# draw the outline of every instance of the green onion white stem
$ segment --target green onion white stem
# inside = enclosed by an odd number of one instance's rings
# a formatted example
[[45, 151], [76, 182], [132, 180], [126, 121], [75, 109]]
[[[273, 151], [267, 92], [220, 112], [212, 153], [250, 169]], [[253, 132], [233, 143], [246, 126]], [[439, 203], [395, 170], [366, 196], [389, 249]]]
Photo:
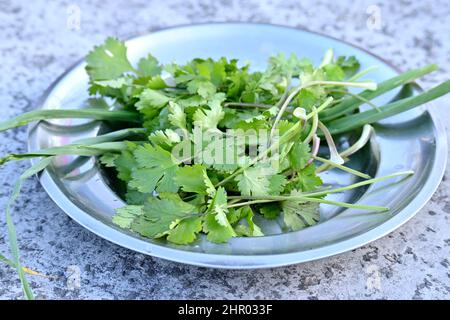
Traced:
[[320, 121], [318, 123], [318, 127], [322, 132], [324, 135], [327, 142], [330, 154], [330, 161], [337, 164], [341, 165], [345, 162], [339, 154], [338, 152], [335, 144], [333, 138], [325, 125]]

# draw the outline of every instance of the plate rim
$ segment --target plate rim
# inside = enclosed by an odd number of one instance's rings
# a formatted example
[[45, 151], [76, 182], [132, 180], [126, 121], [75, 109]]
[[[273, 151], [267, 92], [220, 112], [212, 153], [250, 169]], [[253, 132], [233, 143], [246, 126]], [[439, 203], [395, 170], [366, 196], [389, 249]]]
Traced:
[[[445, 172], [448, 154], [447, 136], [444, 125], [437, 115], [433, 108], [427, 107], [435, 103], [426, 103], [424, 112], [429, 114], [434, 128], [436, 145], [435, 162], [432, 167], [429, 177], [416, 197], [411, 201], [397, 214], [380, 225], [359, 235], [335, 243], [304, 251], [278, 254], [251, 254], [247, 255], [217, 254], [187, 251], [179, 249], [161, 246], [139, 239], [107, 225], [88, 214], [69, 200], [46, 170], [38, 174], [38, 179], [46, 192], [62, 211], [83, 227], [100, 237], [122, 247], [151, 256], [180, 263], [204, 267], [223, 269], [258, 269], [279, 267], [307, 262], [337, 255], [358, 248], [383, 237], [400, 227], [417, 214], [428, 202], [439, 186]], [[394, 66], [387, 60], [365, 49], [341, 39], [304, 28], [268, 23], [238, 22], [228, 21], [230, 22], [210, 22], [190, 24], [183, 24], [154, 29], [149, 32], [128, 37], [124, 41], [132, 40], [149, 34], [172, 29], [210, 25], [244, 25], [274, 27], [305, 32], [336, 41], [360, 50], [384, 63], [396, 72], [400, 72], [400, 69]], [[40, 98], [35, 109], [42, 109], [42, 103], [59, 81], [84, 61], [84, 57], [75, 62], [64, 72], [54, 80]], [[31, 132], [38, 123], [28, 125], [28, 150], [31, 150]], [[84, 213], [84, 215], [75, 214], [75, 212]], [[233, 260], [232, 264], [225, 260]], [[31, 160], [32, 164], [37, 160]], [[68, 206], [73, 207], [69, 211]]]

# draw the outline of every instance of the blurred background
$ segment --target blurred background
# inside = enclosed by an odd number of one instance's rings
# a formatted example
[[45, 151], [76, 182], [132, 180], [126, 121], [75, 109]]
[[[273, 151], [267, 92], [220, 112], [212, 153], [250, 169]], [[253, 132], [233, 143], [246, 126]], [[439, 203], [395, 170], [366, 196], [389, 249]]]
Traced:
[[[28, 277], [38, 298], [155, 299], [188, 298], [307, 299], [359, 298], [372, 299], [450, 299], [450, 216], [449, 183], [446, 177], [432, 200], [416, 217], [392, 234], [369, 245], [329, 259], [278, 269], [251, 271], [229, 271], [198, 268], [165, 261], [129, 251], [101, 239], [74, 223], [50, 200], [35, 178], [27, 182], [21, 199], [17, 202], [15, 219], [25, 265], [49, 277]], [[0, 0], [0, 82], [1, 120], [33, 109], [42, 93], [62, 73], [108, 36], [116, 36], [122, 39], [177, 25], [218, 21], [242, 21], [279, 24], [319, 32], [344, 40], [373, 52], [403, 70], [431, 63], [438, 63], [442, 69], [420, 82], [426, 88], [450, 78], [450, 4], [447, 0], [421, 1], [301, 1], [297, 0], [269, 1], [205, 1], [201, 0], [129, 1], [17, 1]], [[0, 299], [15, 299], [23, 296], [14, 269], [0, 264]], [[22, 128], [0, 134], [0, 154], [25, 151], [26, 131]], [[4, 207], [12, 183], [28, 163], [14, 163], [0, 170], [0, 207]], [[435, 103], [439, 113], [446, 124], [450, 124], [448, 108], [450, 97], [444, 97]], [[8, 252], [3, 215], [0, 219], [0, 252]]]

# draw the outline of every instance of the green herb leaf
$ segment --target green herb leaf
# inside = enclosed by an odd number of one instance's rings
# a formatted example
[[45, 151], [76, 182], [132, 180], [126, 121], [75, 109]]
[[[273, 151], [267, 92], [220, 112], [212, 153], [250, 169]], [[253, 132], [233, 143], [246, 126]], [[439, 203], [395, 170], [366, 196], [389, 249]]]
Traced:
[[105, 43], [102, 45], [94, 47], [94, 50], [90, 52], [86, 58], [87, 65], [86, 70], [89, 76], [92, 81], [103, 80], [110, 80], [118, 78], [125, 73], [134, 71], [134, 69], [131, 65], [127, 57], [127, 49], [124, 43], [112, 37], [106, 39]]
[[311, 158], [310, 149], [309, 145], [306, 144], [302, 142], [296, 142], [292, 147], [289, 153], [288, 154], [289, 163], [291, 164], [292, 169], [296, 171], [300, 171], [306, 167], [308, 163]]
[[175, 227], [168, 232], [167, 240], [176, 244], [182, 244], [180, 245], [188, 244], [194, 242], [197, 238], [198, 234], [202, 229], [202, 219], [199, 217], [190, 217], [179, 221]]
[[[271, 177], [268, 173], [266, 168], [255, 167], [251, 167], [246, 169], [240, 174], [235, 177], [240, 192], [244, 195], [256, 195], [254, 196], [268, 195], [270, 192], [270, 183], [269, 178]], [[278, 186], [274, 185], [274, 189], [278, 189]], [[274, 181], [275, 184], [278, 181]]]
[[[315, 202], [307, 202], [295, 200], [287, 200], [281, 202], [281, 206], [283, 211], [284, 217], [284, 222], [289, 229], [294, 230], [299, 230], [308, 226], [312, 226], [318, 222], [320, 217], [319, 212], [319, 204]], [[293, 191], [292, 195], [298, 194], [297, 192]]]
[[170, 233], [171, 225], [182, 219], [187, 218], [196, 214], [197, 209], [192, 205], [182, 201], [177, 194], [160, 194], [161, 199], [157, 199], [155, 196], [148, 199], [143, 208], [144, 214], [138, 216], [131, 224], [131, 229], [146, 237], [155, 238], [161, 237]]
[[138, 70], [139, 74], [145, 77], [152, 77], [160, 74], [162, 70], [162, 68], [159, 64], [157, 59], [149, 53], [146, 58], [141, 58], [139, 61], [138, 66]]
[[133, 168], [131, 175], [131, 181], [129, 182], [129, 186], [140, 191], [145, 193], [152, 192], [158, 184], [157, 190], [161, 192], [176, 192], [179, 187], [174, 180], [179, 161], [173, 157], [171, 153], [158, 146], [153, 147], [150, 143], [145, 145], [139, 146], [134, 150], [133, 154], [137, 164], [137, 167]]
[[197, 164], [196, 165], [188, 166], [181, 167], [177, 169], [176, 174], [175, 180], [181, 187], [184, 192], [192, 192], [205, 195], [207, 194], [207, 185], [205, 184], [205, 180], [204, 176], [206, 173], [205, 166]]

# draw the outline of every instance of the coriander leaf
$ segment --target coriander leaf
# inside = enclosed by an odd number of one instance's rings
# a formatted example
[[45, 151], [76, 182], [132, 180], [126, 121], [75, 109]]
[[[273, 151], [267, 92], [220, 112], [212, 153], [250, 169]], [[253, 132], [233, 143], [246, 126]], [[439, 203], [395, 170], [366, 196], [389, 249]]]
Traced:
[[295, 105], [296, 106], [304, 109], [307, 111], [311, 111], [313, 106], [317, 105], [321, 98], [321, 96], [316, 94], [318, 93], [310, 88], [302, 88], [294, 101]]
[[259, 208], [260, 213], [264, 216], [264, 218], [271, 220], [276, 219], [279, 215], [281, 211], [281, 207], [279, 203], [275, 202], [271, 202], [263, 205]]
[[269, 193], [272, 195], [277, 195], [281, 194], [285, 187], [287, 183], [286, 177], [283, 175], [279, 174], [275, 174], [269, 178]]
[[157, 184], [157, 186], [156, 191], [161, 192], [177, 192], [180, 186], [176, 183], [175, 178], [176, 174], [177, 166], [173, 166], [169, 168], [164, 170], [164, 173], [161, 179]]
[[298, 180], [297, 187], [303, 191], [303, 192], [312, 191], [323, 184], [323, 183], [322, 179], [318, 176], [316, 175], [315, 171], [316, 169], [314, 164], [311, 164], [306, 167], [300, 171], [298, 173]]
[[286, 120], [281, 120], [278, 125], [279, 136], [282, 136], [284, 134], [294, 126], [294, 123], [290, 122]]
[[151, 89], [157, 90], [166, 88], [168, 86], [161, 76], [158, 75], [151, 78], [147, 81], [146, 86], [147, 87]]
[[168, 117], [169, 113], [167, 108], [158, 109], [154, 108], [145, 108], [139, 111], [144, 115], [144, 120], [143, 127], [149, 130], [149, 132], [153, 132], [157, 130], [163, 130], [171, 126]]
[[216, 93], [216, 88], [213, 83], [207, 80], [201, 79], [194, 79], [188, 83], [187, 90], [188, 88], [189, 93], [193, 94], [196, 93], [200, 95], [202, 97], [206, 99], [211, 97], [212, 96]]
[[[281, 204], [284, 216], [284, 221], [287, 227], [292, 230], [299, 230], [305, 227], [314, 225], [318, 222], [320, 217], [319, 210], [319, 203], [313, 202], [306, 202], [295, 200], [288, 200], [280, 202]], [[293, 191], [294, 196], [297, 192]]]
[[323, 67], [326, 77], [327, 80], [332, 81], [343, 81], [345, 77], [345, 74], [341, 67], [335, 64], [328, 64]]
[[253, 195], [257, 196], [268, 195], [270, 190], [270, 185], [269, 178], [271, 177], [267, 169], [258, 167], [251, 167], [246, 169], [240, 174], [235, 177], [239, 190], [242, 194], [248, 196]]
[[249, 207], [251, 206], [245, 206], [243, 207], [242, 207], [237, 210], [239, 215], [241, 219], [244, 218], [246, 223], [246, 224], [242, 223], [237, 225], [235, 228], [236, 234], [239, 236], [245, 236], [249, 237], [254, 236], [262, 236], [264, 235], [259, 227], [254, 223], [253, 218], [254, 217], [253, 210]]
[[139, 100], [136, 104], [136, 108], [139, 110], [154, 109], [159, 109], [165, 106], [170, 100], [170, 98], [164, 94], [159, 91], [147, 88], [139, 95]]
[[133, 169], [137, 166], [137, 164], [132, 152], [135, 148], [137, 146], [129, 142], [128, 149], [129, 150], [125, 150], [115, 159], [114, 164], [116, 169], [118, 173], [118, 178], [122, 180], [123, 181], [127, 182], [131, 180], [131, 173]]
[[241, 215], [241, 211], [238, 209], [233, 208], [229, 208], [228, 210], [227, 217], [228, 220], [231, 225], [233, 225], [240, 221], [242, 217]]
[[225, 100], [225, 96], [222, 92], [214, 95], [212, 99], [208, 101], [208, 105], [209, 109], [198, 109], [194, 114], [193, 118], [195, 126], [199, 126], [204, 130], [212, 129], [216, 129], [219, 123], [223, 118], [225, 114], [221, 105], [221, 103]]
[[234, 129], [239, 129], [248, 130], [252, 129], [256, 130], [263, 129], [267, 129], [268, 127], [267, 117], [265, 115], [261, 114], [254, 115], [250, 114], [247, 114], [248, 117], [247, 117], [243, 115], [240, 117], [244, 118], [233, 125]]
[[150, 133], [149, 140], [155, 145], [159, 145], [165, 147], [170, 147], [175, 144], [179, 143], [181, 140], [180, 136], [174, 131], [171, 129], [167, 129], [165, 130], [158, 130], [151, 134]]
[[184, 192], [191, 192], [207, 195], [207, 187], [205, 183], [205, 177], [206, 171], [203, 165], [196, 164], [191, 166], [186, 165], [186, 166], [178, 168], [176, 174], [175, 180], [181, 187]]
[[196, 240], [198, 234], [202, 229], [202, 221], [201, 217], [190, 217], [182, 220], [178, 222], [178, 223], [174, 228], [170, 230], [168, 235], [167, 240], [173, 243], [182, 245], [183, 244], [187, 244], [191, 243]]
[[133, 221], [138, 217], [142, 215], [143, 215], [143, 206], [139, 205], [126, 205], [126, 206], [116, 209], [116, 214], [112, 217], [112, 222], [122, 228], [128, 229], [130, 228]]
[[227, 94], [227, 98], [233, 99], [234, 100], [240, 96], [245, 87], [245, 74], [241, 72], [240, 73], [236, 73], [230, 76], [228, 80], [230, 82], [228, 86]]
[[279, 53], [279, 54], [271, 56], [269, 59], [268, 66], [267, 68], [269, 73], [274, 74], [290, 75], [294, 77], [298, 77], [302, 71], [313, 68], [312, 62], [308, 59], [299, 59], [295, 54], [291, 54], [287, 59], [283, 53]]
[[132, 82], [132, 79], [127, 77], [122, 77], [118, 78], [109, 80], [100, 80], [93, 82], [96, 85], [102, 87], [108, 87], [114, 89], [120, 89], [125, 86], [130, 86]]
[[170, 101], [169, 104], [169, 114], [168, 118], [171, 124], [178, 128], [185, 129], [186, 129], [186, 115], [180, 105], [174, 102]]
[[104, 153], [99, 159], [100, 163], [101, 163], [107, 167], [115, 167], [115, 163], [116, 159], [121, 155], [114, 153]]
[[203, 230], [207, 235], [207, 240], [217, 243], [222, 243], [227, 242], [230, 238], [236, 236], [235, 232], [232, 227], [227, 227], [220, 224], [217, 221], [214, 214], [210, 213], [205, 215], [203, 223]]
[[143, 193], [149, 193], [154, 191], [156, 187], [158, 182], [165, 173], [157, 168], [151, 168], [153, 169], [145, 168], [137, 168], [132, 171], [131, 178], [129, 185], [130, 188], [134, 188]]
[[288, 158], [289, 162], [291, 165], [292, 169], [296, 171], [300, 171], [301, 170], [307, 166], [308, 162], [311, 158], [310, 149], [309, 145], [299, 141], [299, 142], [294, 143], [288, 154]]
[[139, 167], [146, 168], [157, 168], [163, 170], [178, 165], [178, 161], [173, 157], [171, 153], [165, 150], [158, 146], [153, 146], [149, 144], [144, 144], [136, 148], [133, 153]]
[[191, 216], [196, 213], [196, 208], [193, 206], [181, 200], [178, 195], [160, 194], [161, 199], [157, 199], [156, 197], [150, 197], [143, 207], [144, 214], [138, 217], [131, 225], [131, 229], [137, 232], [143, 236], [152, 238], [164, 236], [166, 234], [170, 233], [170, 225], [178, 220], [190, 217]]
[[150, 193], [142, 193], [136, 190], [130, 189], [128, 189], [125, 195], [126, 203], [130, 205], [142, 205], [146, 202], [149, 197], [153, 197], [154, 196]]
[[225, 69], [225, 65], [227, 62], [225, 58], [222, 58], [217, 61], [213, 61], [212, 58], [197, 64], [198, 74], [203, 77], [209, 80], [217, 87], [221, 85], [225, 79], [226, 75]]
[[136, 148], [133, 153], [137, 164], [137, 168], [133, 169], [131, 175], [131, 181], [129, 182], [129, 186], [142, 192], [147, 193], [152, 192], [158, 184], [157, 190], [163, 192], [175, 192], [179, 189], [173, 178], [176, 176], [176, 171], [179, 161], [174, 158], [171, 153], [163, 149], [159, 146], [154, 147], [149, 144], [145, 144]]
[[359, 70], [360, 68], [360, 64], [358, 60], [353, 56], [346, 57], [344, 56], [339, 56], [336, 61], [335, 63], [341, 67], [345, 74], [347, 78], [351, 77], [356, 74]]
[[87, 65], [86, 70], [91, 80], [91, 81], [116, 79], [125, 73], [134, 71], [134, 69], [131, 65], [127, 57], [127, 49], [124, 43], [112, 37], [106, 39], [105, 43], [99, 46], [95, 46], [93, 51], [90, 52], [86, 58]]
[[141, 58], [139, 61], [138, 66], [138, 70], [139, 74], [145, 77], [152, 77], [160, 74], [162, 70], [162, 68], [159, 64], [157, 59], [153, 56], [150, 54], [145, 58]]
[[205, 190], [209, 197], [214, 197], [216, 190], [208, 175], [207, 171], [205, 170], [202, 175], [204, 183], [206, 187], [206, 189]]
[[209, 211], [215, 214], [215, 218], [219, 224], [225, 227], [230, 228], [231, 228], [231, 226], [228, 220], [226, 215], [228, 211], [227, 206], [227, 197], [225, 189], [223, 187], [219, 187], [216, 191], [214, 196], [215, 197], [211, 199], [208, 210]]

